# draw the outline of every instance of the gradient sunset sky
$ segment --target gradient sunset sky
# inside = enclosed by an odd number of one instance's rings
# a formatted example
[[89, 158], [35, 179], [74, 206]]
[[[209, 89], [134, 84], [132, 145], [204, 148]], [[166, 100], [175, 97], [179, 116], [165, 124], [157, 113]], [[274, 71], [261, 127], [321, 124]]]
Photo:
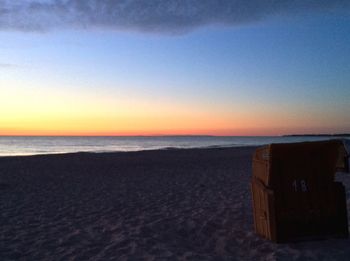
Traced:
[[124, 0], [116, 1], [98, 0], [14, 1], [0, 0], [0, 135], [160, 135], [170, 134], [249, 135], [277, 135], [295, 133], [341, 133], [350, 132], [350, 1], [297, 0], [283, 1], [257, 0], [248, 1], [238, 0], [202, 1], [198, 0], [168, 1]]

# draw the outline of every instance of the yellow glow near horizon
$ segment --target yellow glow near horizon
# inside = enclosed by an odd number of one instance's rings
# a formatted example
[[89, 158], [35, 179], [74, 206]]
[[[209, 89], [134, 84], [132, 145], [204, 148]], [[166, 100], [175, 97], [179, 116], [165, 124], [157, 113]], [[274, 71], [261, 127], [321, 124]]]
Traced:
[[[243, 104], [232, 105], [229, 109], [219, 105], [210, 107], [199, 104], [189, 104], [179, 101], [160, 100], [141, 97], [126, 97], [113, 95], [106, 93], [88, 91], [80, 92], [76, 90], [64, 91], [57, 88], [30, 87], [26, 88], [13, 84], [11, 88], [0, 88], [1, 93], [0, 100], [0, 135], [146, 135], [173, 135], [200, 134], [219, 135], [275, 135], [303, 131], [307, 132], [308, 118], [302, 117], [301, 112], [290, 113], [291, 108], [281, 108], [277, 110], [271, 106], [262, 108], [255, 106]], [[322, 122], [315, 122], [321, 126]]]
[[137, 99], [120, 98], [106, 95], [100, 96], [90, 92], [80, 93], [76, 91], [65, 93], [56, 89], [34, 88], [13, 88], [1, 90], [0, 109], [3, 113], [0, 119], [0, 135], [131, 135], [158, 134], [186, 132], [190, 133], [195, 130], [206, 129], [212, 124], [219, 126], [225, 126], [225, 120], [221, 119], [208, 120], [208, 114], [185, 106], [179, 106], [165, 102], [148, 101]]

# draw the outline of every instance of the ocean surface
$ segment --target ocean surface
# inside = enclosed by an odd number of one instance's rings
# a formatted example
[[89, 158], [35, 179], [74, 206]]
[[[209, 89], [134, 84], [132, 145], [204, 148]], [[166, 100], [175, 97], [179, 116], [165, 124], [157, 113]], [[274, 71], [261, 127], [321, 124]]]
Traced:
[[[102, 152], [133, 151], [178, 148], [200, 148], [223, 147], [253, 146], [274, 143], [281, 143], [324, 140], [331, 139], [334, 137], [324, 136], [320, 136], [268, 137], [250, 137], [227, 136], [223, 137], [213, 136], [158, 136], [146, 137], [142, 136], [128, 137], [75, 137], [18, 137], [0, 136], [0, 156], [26, 155], [47, 154], [63, 153], [82, 152], [93, 152], [97, 153]], [[347, 138], [347, 143], [350, 142], [349, 138]]]

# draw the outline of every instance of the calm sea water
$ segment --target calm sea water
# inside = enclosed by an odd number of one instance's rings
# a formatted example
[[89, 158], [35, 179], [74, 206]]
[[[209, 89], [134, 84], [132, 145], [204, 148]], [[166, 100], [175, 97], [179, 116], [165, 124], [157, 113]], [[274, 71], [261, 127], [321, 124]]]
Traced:
[[312, 137], [308, 136], [294, 137], [240, 137], [234, 136], [226, 137], [204, 136], [174, 136], [144, 137], [0, 137], [0, 156], [19, 155], [51, 154], [56, 153], [87, 152], [103, 152], [126, 151], [133, 151], [148, 150], [170, 148], [196, 148], [219, 147], [229, 147], [262, 145], [272, 143], [298, 142], [303, 141], [313, 141], [330, 139], [330, 137]]

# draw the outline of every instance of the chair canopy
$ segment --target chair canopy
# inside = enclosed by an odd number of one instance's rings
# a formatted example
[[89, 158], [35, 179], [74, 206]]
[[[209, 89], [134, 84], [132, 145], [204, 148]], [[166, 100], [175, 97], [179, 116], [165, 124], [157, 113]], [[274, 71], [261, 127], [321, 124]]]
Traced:
[[254, 172], [255, 177], [262, 181], [264, 185], [278, 191], [288, 189], [292, 189], [296, 190], [300, 187], [305, 190], [308, 184], [313, 186], [322, 187], [334, 181], [334, 175], [336, 171], [346, 171], [348, 167], [347, 160], [348, 155], [345, 146], [341, 140], [330, 140], [326, 141], [292, 143], [274, 144], [270, 144], [255, 151], [254, 159], [264, 163], [267, 169], [264, 173]]

